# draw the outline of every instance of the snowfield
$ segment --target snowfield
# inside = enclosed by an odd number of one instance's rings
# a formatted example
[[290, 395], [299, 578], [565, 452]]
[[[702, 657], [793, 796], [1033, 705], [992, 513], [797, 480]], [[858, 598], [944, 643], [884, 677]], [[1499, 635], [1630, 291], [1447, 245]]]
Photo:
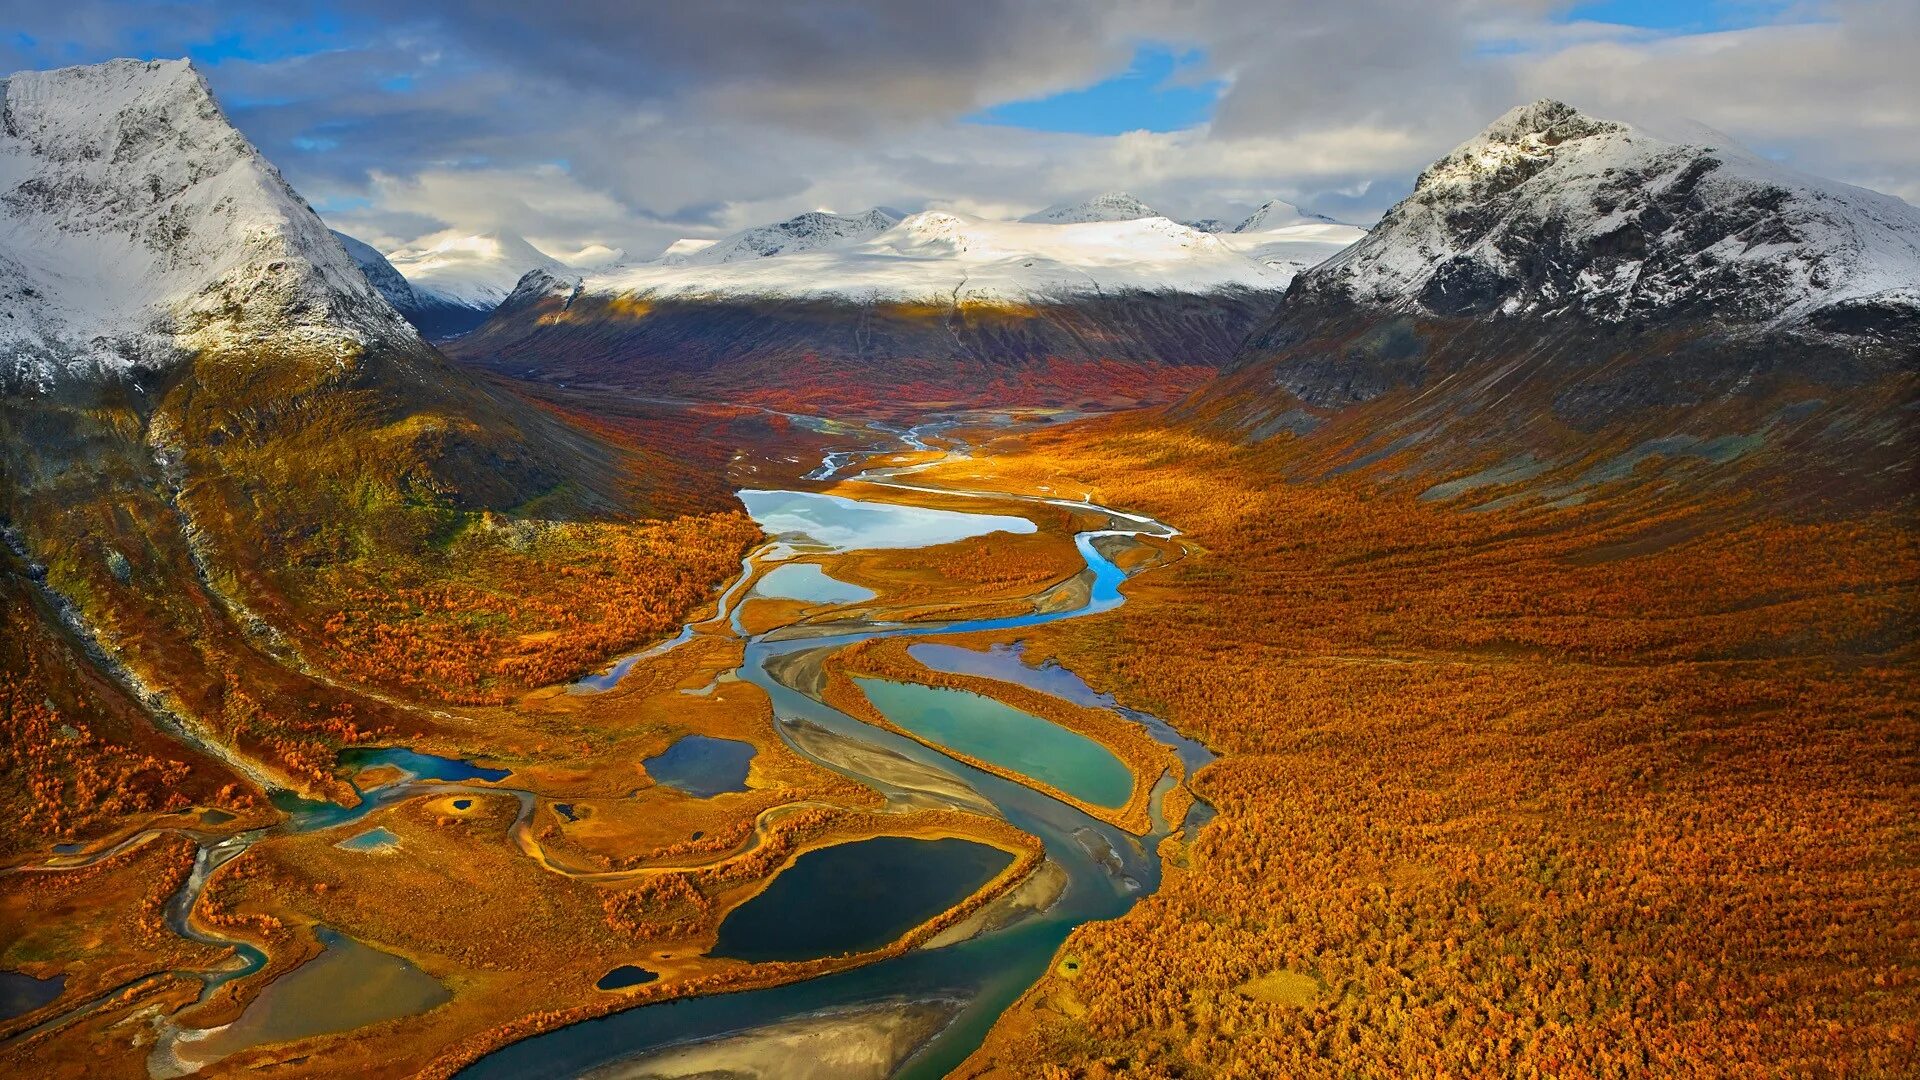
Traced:
[[672, 257], [584, 276], [584, 292], [665, 297], [819, 297], [861, 300], [1014, 303], [1102, 291], [1209, 292], [1227, 289], [1284, 290], [1299, 270], [1329, 257], [1365, 234], [1355, 227], [1315, 223], [1246, 234], [1209, 234], [1158, 216], [1061, 224], [997, 221], [945, 211], [916, 213], [864, 240], [842, 241], [818, 248], [723, 261], [703, 259], [714, 247], [685, 259]]

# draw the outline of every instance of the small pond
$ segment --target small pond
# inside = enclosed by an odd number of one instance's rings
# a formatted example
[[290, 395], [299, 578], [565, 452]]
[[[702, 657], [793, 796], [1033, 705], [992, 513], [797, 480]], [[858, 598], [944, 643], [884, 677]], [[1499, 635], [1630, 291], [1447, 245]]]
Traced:
[[914, 548], [943, 544], [996, 532], [1034, 534], [1037, 525], [1025, 517], [970, 513], [850, 499], [832, 495], [784, 490], [743, 490], [737, 493], [751, 516], [766, 532], [779, 536], [799, 536], [835, 551], [888, 548]]
[[655, 972], [633, 965], [623, 965], [613, 969], [596, 982], [596, 988], [605, 991], [617, 990], [645, 984], [656, 980], [659, 976]]
[[1020, 773], [1097, 806], [1123, 807], [1132, 792], [1133, 778], [1125, 764], [1101, 743], [990, 698], [965, 691], [861, 677], [856, 682], [876, 708], [896, 725], [935, 743]]
[[336, 846], [345, 850], [368, 852], [384, 851], [397, 848], [399, 841], [396, 835], [384, 827], [376, 827], [340, 842]]
[[806, 852], [776, 877], [767, 889], [730, 913], [722, 923], [713, 955], [754, 962], [803, 960], [878, 949], [959, 902], [1004, 870], [1015, 856], [996, 847], [960, 839], [921, 840], [906, 837], [884, 836]]
[[704, 798], [726, 793], [747, 790], [746, 781], [756, 750], [749, 742], [696, 735], [688, 735], [681, 738], [661, 754], [644, 761], [645, 770], [656, 782], [694, 796]]
[[862, 586], [838, 580], [826, 574], [820, 566], [809, 563], [793, 563], [778, 566], [764, 575], [753, 588], [754, 595], [765, 598], [786, 599], [827, 604], [852, 604], [874, 599], [877, 593]]
[[42, 1007], [57, 999], [63, 991], [66, 981], [66, 975], [56, 975], [45, 980], [20, 971], [0, 971], [0, 1020], [26, 1014]]

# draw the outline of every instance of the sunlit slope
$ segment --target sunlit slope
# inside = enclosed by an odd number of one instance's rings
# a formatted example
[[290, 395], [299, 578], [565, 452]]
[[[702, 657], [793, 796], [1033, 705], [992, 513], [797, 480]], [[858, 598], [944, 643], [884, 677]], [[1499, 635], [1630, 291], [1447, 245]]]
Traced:
[[[351, 581], [377, 590], [395, 574], [465, 575], [517, 538], [490, 510], [533, 522], [622, 518], [647, 505], [642, 460], [451, 367], [394, 312], [301, 199], [230, 125], [188, 64], [121, 62], [13, 76], [4, 85], [9, 128], [0, 141], [0, 257], [25, 275], [5, 297], [7, 362], [0, 408], [0, 500], [20, 602], [8, 606], [10, 632], [53, 611], [68, 653], [79, 650], [163, 730], [261, 784], [329, 791], [333, 749], [381, 728], [403, 730], [420, 720], [361, 692], [320, 626], [347, 598]], [[45, 676], [79, 687], [87, 678], [60, 676], [43, 660]]]

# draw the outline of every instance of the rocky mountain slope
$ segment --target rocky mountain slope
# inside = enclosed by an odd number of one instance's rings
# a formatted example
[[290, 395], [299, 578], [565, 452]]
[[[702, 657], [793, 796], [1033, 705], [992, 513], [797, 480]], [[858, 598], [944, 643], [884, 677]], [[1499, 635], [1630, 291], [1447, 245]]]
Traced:
[[355, 702], [370, 719], [380, 708], [345, 691], [308, 664], [284, 629], [302, 622], [314, 572], [348, 563], [372, 569], [415, 555], [484, 511], [535, 508], [554, 516], [613, 514], [623, 506], [621, 453], [451, 366], [411, 328], [277, 171], [229, 124], [200, 77], [187, 62], [117, 62], [10, 76], [0, 86], [0, 425], [0, 528], [9, 616], [35, 609], [67, 651], [58, 665], [80, 683], [105, 675], [137, 713], [262, 784], [307, 789], [328, 710]]
[[374, 290], [340, 245], [272, 167], [226, 121], [197, 74], [184, 62], [118, 61], [93, 67], [18, 73], [0, 81], [0, 343], [0, 379], [46, 386], [63, 379], [168, 366], [197, 351], [241, 349], [267, 340], [308, 353], [333, 356], [411, 341], [411, 332]]
[[1234, 428], [1246, 439], [1315, 432], [1328, 440], [1332, 467], [1412, 453], [1435, 465], [1498, 453], [1517, 474], [1536, 475], [1601, 432], [1639, 433], [1614, 464], [1625, 473], [1648, 458], [1708, 460], [1817, 435], [1827, 458], [1867, 469], [1891, 466], [1912, 448], [1897, 411], [1912, 401], [1920, 359], [1920, 212], [1899, 199], [1793, 172], [1705, 130], [1666, 134], [1585, 115], [1559, 102], [1543, 101], [1513, 110], [1425, 171], [1413, 192], [1358, 243], [1295, 279], [1278, 314], [1249, 339], [1232, 375], [1182, 406], [1182, 413]]

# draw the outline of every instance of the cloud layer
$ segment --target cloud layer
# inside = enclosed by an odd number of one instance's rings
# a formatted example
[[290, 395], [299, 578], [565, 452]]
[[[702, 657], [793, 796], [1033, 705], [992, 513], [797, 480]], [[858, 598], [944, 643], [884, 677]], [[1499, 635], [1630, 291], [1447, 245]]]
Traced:
[[[639, 5], [611, 0], [528, 6], [520, 0], [419, 0], [404, 7], [367, 0], [297, 0], [271, 5], [123, 0], [1, 1], [0, 70], [88, 62], [116, 55], [194, 55], [236, 121], [335, 225], [390, 250], [450, 232], [512, 231], [559, 255], [603, 244], [645, 258], [679, 235], [712, 235], [812, 208], [947, 207], [1009, 216], [1098, 190], [1125, 187], [1174, 215], [1229, 217], [1277, 194], [1324, 212], [1365, 221], [1392, 204], [1422, 166], [1517, 102], [1553, 95], [1604, 116], [1685, 115], [1802, 168], [1920, 200], [1920, 68], [1909, 55], [1920, 34], [1920, 7], [1904, 0], [1839, 0], [1810, 4], [1699, 0], [1706, 32], [1671, 32], [1581, 20], [1555, 0], [1354, 0], [1276, 4], [1268, 0], [982, 0], [965, 6], [846, 0]], [[1224, 86], [1210, 121], [1183, 131], [1065, 134], [968, 122], [984, 108], [1093, 85], [1122, 72], [1145, 44], [1196, 53], [1182, 77]]]

